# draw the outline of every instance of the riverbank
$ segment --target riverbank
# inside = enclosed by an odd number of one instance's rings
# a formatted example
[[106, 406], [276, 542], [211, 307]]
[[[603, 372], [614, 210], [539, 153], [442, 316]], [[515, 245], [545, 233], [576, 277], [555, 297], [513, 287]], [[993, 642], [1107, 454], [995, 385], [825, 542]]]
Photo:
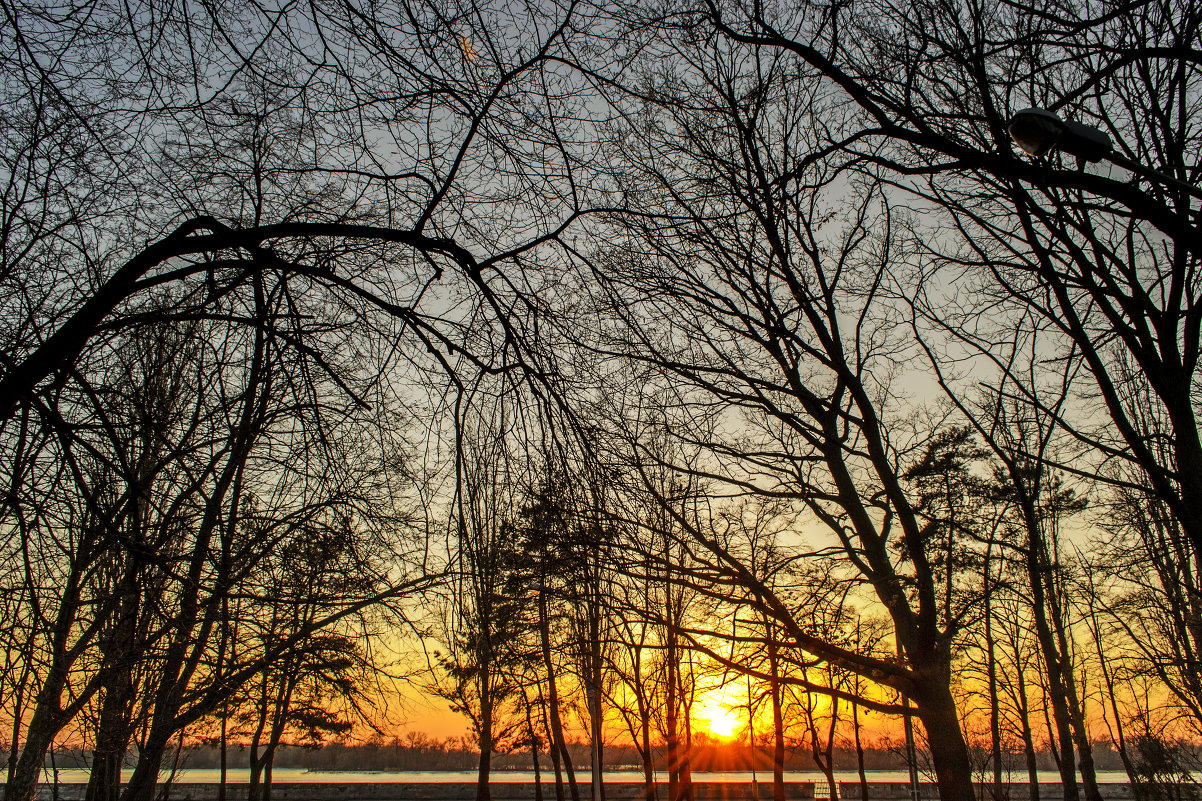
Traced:
[[[271, 790], [271, 801], [476, 801], [476, 783], [359, 782], [353, 783], [275, 782]], [[772, 782], [694, 782], [694, 801], [772, 801]], [[213, 783], [160, 784], [160, 801], [219, 801], [219, 785]], [[490, 784], [491, 801], [535, 801], [540, 797], [535, 784], [530, 782], [499, 782]], [[83, 801], [86, 783], [61, 783], [39, 786], [38, 801]], [[826, 782], [785, 782], [786, 801], [806, 801], [831, 798]], [[870, 782], [869, 794], [870, 801], [910, 801], [909, 786], [902, 782]], [[644, 784], [631, 782], [605, 784], [604, 801], [642, 801], [646, 797]], [[1135, 801], [1129, 785], [1125, 783], [1100, 784], [1104, 801]], [[1005, 797], [1011, 801], [1031, 801], [1030, 786], [1025, 783], [1011, 783], [1004, 786]], [[1061, 786], [1055, 783], [1040, 783], [1038, 801], [1059, 801], [1063, 798]], [[838, 799], [862, 799], [859, 782], [838, 782]], [[244, 801], [246, 785], [229, 785], [225, 796], [231, 801]], [[920, 786], [920, 798], [926, 801], [938, 798], [934, 785], [925, 783]], [[556, 796], [554, 783], [542, 783], [541, 801], [554, 801]], [[581, 784], [579, 788], [581, 801], [592, 801], [590, 784]], [[657, 799], [666, 801], [667, 786], [657, 785]], [[977, 798], [990, 799], [988, 789], [981, 786]]]

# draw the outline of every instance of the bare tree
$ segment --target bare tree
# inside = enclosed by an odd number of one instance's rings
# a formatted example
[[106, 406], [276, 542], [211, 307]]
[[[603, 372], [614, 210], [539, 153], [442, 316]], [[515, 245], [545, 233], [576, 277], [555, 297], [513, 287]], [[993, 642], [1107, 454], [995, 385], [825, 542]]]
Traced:
[[563, 669], [560, 662], [553, 658], [553, 650], [558, 651], [563, 636], [559, 633], [563, 616], [559, 612], [560, 589], [565, 573], [561, 568], [565, 556], [561, 548], [568, 540], [565, 532], [572, 524], [573, 517], [569, 491], [562, 480], [548, 478], [543, 485], [536, 487], [530, 503], [523, 510], [523, 549], [529, 564], [528, 572], [536, 598], [538, 643], [537, 649], [541, 658], [540, 667], [547, 694], [542, 700], [542, 711], [549, 736], [551, 756], [555, 773], [556, 801], [564, 801], [564, 773], [571, 798], [578, 801], [579, 793], [571, 754], [568, 749], [562, 719], [560, 673]]
[[[698, 4], [696, 14], [722, 36], [758, 49], [789, 54], [788, 67], [829, 88], [822, 107], [824, 133], [811, 158], [833, 160], [853, 174], [899, 189], [939, 213], [915, 220], [914, 257], [941, 268], [935, 281], [966, 288], [971, 320], [995, 319], [1003, 328], [958, 326], [958, 335], [986, 349], [1026, 314], [1043, 322], [1060, 338], [1055, 352], [1084, 366], [1097, 392], [1083, 415], [1062, 412], [1073, 433], [1102, 457], [1126, 459], [1143, 469], [1195, 548], [1202, 546], [1202, 495], [1197, 486], [1202, 449], [1197, 422], [1198, 314], [1198, 190], [1198, 116], [1198, 106], [1185, 100], [1197, 90], [1198, 9], [1154, 0], [1133, 5], [1070, 3], [1047, 13], [1024, 6], [975, 3], [955, 8], [921, 0], [889, 0], [843, 7], [734, 2]], [[1056, 152], [1032, 162], [1014, 153], [1007, 130], [1012, 113], [1026, 106], [1048, 107], [1078, 122], [1097, 125], [1112, 139], [1118, 168], [1072, 168], [1072, 154]], [[1120, 366], [1125, 359], [1147, 376], [1152, 396], [1170, 424], [1166, 450], [1155, 447], [1123, 384]], [[949, 296], [932, 285], [931, 314], [938, 318]], [[1158, 182], [1148, 167], [1185, 183]], [[1089, 416], [1092, 409], [1105, 409], [1106, 421]]]
[[[125, 797], [148, 798], [171, 738], [224, 704], [237, 687], [321, 627], [414, 588], [407, 579], [339, 599], [287, 637], [252, 648], [228, 638], [250, 637], [254, 626], [229, 627], [230, 596], [270, 597], [275, 588], [253, 584], [266, 548], [310, 531], [394, 515], [397, 486], [384, 487], [378, 455], [395, 449], [363, 447], [368, 411], [386, 428], [399, 384], [524, 364], [524, 333], [514, 328], [517, 278], [493, 270], [555, 236], [586, 204], [562, 115], [574, 106], [570, 72], [554, 54], [574, 35], [574, 7], [534, 9], [494, 18], [474, 4], [414, 4], [363, 16], [354, 4], [308, 5], [280, 16], [251, 9], [213, 9], [180, 17], [155, 4], [139, 12], [99, 0], [59, 14], [33, 4], [8, 4], [1, 57], [6, 65], [5, 172], [3, 264], [5, 337], [0, 373], [0, 437], [11, 472], [2, 512], [25, 587], [53, 599], [35, 614], [44, 650], [29, 661], [15, 697], [10, 792], [27, 798], [51, 740], [107, 681], [103, 698], [118, 705], [121, 655], [109, 646], [108, 668], [88, 675], [75, 671], [101, 633], [123, 631], [108, 606], [135, 596], [115, 585], [91, 607], [87, 574], [111, 539], [85, 459], [110, 460], [118, 482], [134, 488], [145, 482], [105, 448], [103, 425], [80, 427], [80, 415], [105, 409], [107, 368], [136, 331], [166, 320], [199, 321], [209, 372], [198, 372], [180, 408], [192, 408], [201, 425], [172, 432], [174, 465], [157, 471], [160, 532], [189, 530], [160, 557], [154, 605], [128, 610], [160, 625], [143, 655], [155, 668], [141, 700], [147, 733]], [[468, 349], [482, 324], [513, 345], [506, 354]], [[40, 531], [56, 544], [41, 565], [25, 559]], [[525, 53], [501, 31], [521, 26], [540, 43]], [[374, 581], [399, 571], [367, 560], [364, 575]], [[50, 509], [64, 485], [72, 502]]]
[[[524, 480], [530, 466], [529, 435], [540, 427], [538, 403], [531, 404], [514, 376], [502, 372], [497, 378], [483, 374], [456, 396], [452, 436], [454, 452], [454, 499], [450, 516], [455, 572], [442, 629], [446, 652], [436, 655], [446, 684], [434, 684], [437, 691], [452, 701], [454, 708], [469, 718], [479, 751], [477, 798], [486, 801], [490, 795], [490, 771], [493, 752], [527, 732], [525, 678], [530, 662], [549, 662], [549, 623], [540, 586], [533, 586], [538, 566], [529, 563], [521, 510], [527, 489]], [[538, 614], [539, 642], [527, 637], [532, 614]]]
[[[457, 350], [462, 318], [433, 296], [458, 293], [465, 305], [492, 309], [494, 323], [506, 327], [515, 279], [492, 269], [555, 237], [585, 206], [584, 186], [573, 181], [579, 155], [562, 122], [581, 101], [570, 93], [572, 76], [557, 53], [575, 33], [576, 6], [507, 12], [494, 19], [475, 3], [417, 3], [365, 15], [348, 2], [298, 8], [279, 19], [249, 10], [187, 16], [157, 32], [144, 18], [98, 0], [84, 12], [53, 20], [31, 8], [9, 11], [15, 34], [4, 55], [21, 64], [19, 90], [29, 97], [56, 96], [65, 116], [81, 128], [126, 132], [125, 149], [162, 155], [135, 163], [102, 190], [118, 200], [133, 195], [151, 211], [130, 237], [117, 230], [128, 208], [106, 218], [96, 206], [98, 235], [63, 267], [80, 275], [69, 298], [20, 277], [54, 256], [29, 245], [9, 272], [32, 307], [12, 330], [27, 332], [10, 344], [0, 385], [0, 405], [7, 419], [72, 364], [109, 322], [136, 312], [150, 288], [194, 280], [195, 291], [176, 294], [177, 307], [202, 307], [208, 298], [237, 288], [267, 263], [310, 282], [310, 291], [365, 302], [436, 353]], [[539, 44], [526, 52], [503, 33], [506, 26], [528, 30]], [[54, 71], [39, 70], [39, 54], [56, 65]], [[76, 74], [99, 55], [94, 74]], [[100, 50], [81, 59], [74, 55], [95, 44]], [[189, 98], [181, 104], [161, 100], [166, 96]], [[68, 234], [80, 227], [69, 217]]]
[[[250, 735], [248, 801], [270, 801], [274, 760], [285, 734], [292, 734], [308, 745], [320, 744], [327, 734], [347, 734], [355, 722], [367, 720], [363, 707], [371, 703], [367, 695], [372, 676], [382, 668], [374, 663], [365, 645], [383, 631], [373, 630], [372, 609], [306, 636], [302, 633], [328, 612], [330, 599], [359, 597], [374, 590], [373, 581], [362, 581], [360, 557], [354, 552], [362, 545], [350, 529], [354, 522], [348, 519], [340, 526], [308, 528], [303, 538], [279, 544], [254, 572], [270, 591], [258, 600], [256, 617], [251, 626], [264, 641], [258, 647], [267, 650], [282, 642], [297, 641], [262, 670], [253, 683], [248, 681], [241, 713]], [[238, 670], [239, 660], [231, 657], [226, 669]]]
[[[1196, 568], [1198, 556], [1187, 543], [1169, 509], [1147, 489], [1116, 488], [1105, 508], [1114, 538], [1103, 559], [1098, 559], [1094, 590], [1088, 596], [1093, 602], [1090, 610], [1126, 635], [1121, 640], [1144, 668], [1156, 675], [1183, 711], [1193, 720], [1195, 729], [1202, 724], [1202, 685], [1199, 678], [1202, 667], [1202, 629], [1199, 608], [1202, 598], [1196, 583], [1197, 571], [1188, 567], [1192, 558]], [[1095, 626], [1099, 637], [1103, 632], [1099, 621]]]
[[[915, 701], [928, 733], [942, 794], [955, 798], [972, 792], [968, 756], [950, 687], [952, 644], [962, 624], [965, 598], [949, 592], [928, 527], [902, 477], [915, 448], [894, 430], [891, 404], [895, 366], [913, 352], [883, 291], [892, 255], [888, 198], [871, 188], [845, 203], [830, 192], [838, 176], [805, 158], [822, 134], [811, 110], [822, 99], [817, 85], [801, 82], [785, 56], [683, 35], [665, 42], [680, 69], [649, 76], [643, 104], [623, 130], [619, 151], [631, 213], [613, 216], [614, 235], [589, 258], [605, 309], [622, 327], [603, 351], [662, 370], [688, 389], [677, 394], [681, 420], [673, 434], [707, 451], [692, 471], [726, 482], [728, 491], [764, 492], [802, 503], [844, 556], [849, 570], [869, 585], [894, 622], [905, 657], [905, 665], [841, 647], [810, 630], [703, 527], [689, 531], [781, 626], [791, 645], [900, 692]], [[731, 436], [707, 436], [706, 422], [731, 431]]]

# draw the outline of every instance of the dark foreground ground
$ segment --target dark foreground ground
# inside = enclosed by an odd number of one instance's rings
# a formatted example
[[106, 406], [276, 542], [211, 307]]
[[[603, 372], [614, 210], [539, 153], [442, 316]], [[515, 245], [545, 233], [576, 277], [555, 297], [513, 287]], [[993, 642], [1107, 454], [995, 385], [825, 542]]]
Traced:
[[[270, 801], [476, 801], [475, 783], [415, 783], [345, 784], [277, 783], [272, 785]], [[772, 801], [772, 783], [759, 783], [757, 800], [751, 783], [725, 782], [699, 782], [694, 784], [695, 801]], [[159, 801], [218, 801], [218, 784], [179, 784], [160, 788]], [[535, 801], [537, 797], [533, 783], [498, 783], [491, 786], [491, 801]], [[824, 782], [786, 782], [786, 796], [789, 801], [807, 801], [811, 799], [830, 799], [829, 789]], [[85, 787], [82, 783], [39, 787], [39, 801], [83, 801]], [[910, 791], [907, 784], [878, 782], [869, 784], [871, 801], [910, 801]], [[645, 797], [644, 785], [611, 783], [605, 786], [605, 801], [642, 801]], [[1104, 801], [1136, 801], [1128, 784], [1103, 784], [1101, 788]], [[1028, 784], [1005, 785], [1005, 798], [1009, 801], [1032, 801]], [[837, 798], [858, 801], [862, 798], [859, 782], [840, 782]], [[1063, 801], [1060, 784], [1040, 784], [1038, 801]], [[227, 789], [227, 801], [245, 801], [245, 785], [230, 785]], [[933, 785], [923, 783], [918, 796], [925, 801], [939, 798]], [[543, 784], [542, 801], [556, 801], [554, 784]], [[977, 795], [978, 801], [992, 801], [991, 788], [981, 787]], [[591, 788], [584, 784], [580, 789], [582, 801], [591, 801]], [[657, 795], [662, 801], [666, 796], [666, 787], [661, 786]]]

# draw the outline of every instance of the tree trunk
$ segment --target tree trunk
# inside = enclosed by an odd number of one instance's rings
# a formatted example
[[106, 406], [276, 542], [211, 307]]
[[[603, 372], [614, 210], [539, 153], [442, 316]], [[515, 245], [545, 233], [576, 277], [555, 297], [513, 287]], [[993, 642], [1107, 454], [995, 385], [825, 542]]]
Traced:
[[541, 778], [540, 755], [538, 745], [538, 739], [533, 724], [531, 712], [531, 701], [523, 688], [523, 705], [527, 730], [527, 735], [531, 751], [532, 765], [534, 776], [534, 801], [544, 801]]
[[683, 677], [684, 673], [678, 669], [677, 673], [678, 687], [678, 697], [681, 702], [681, 708], [684, 726], [684, 741], [679, 751], [680, 761], [679, 776], [681, 797], [686, 801], [694, 801], [694, 791], [691, 774], [692, 736], [691, 722], [693, 697], [691, 693], [686, 695], [684, 690]]
[[665, 743], [668, 771], [669, 801], [681, 801], [679, 772], [680, 768], [680, 761], [678, 737], [677, 704], [677, 681], [676, 674], [679, 669], [676, 660], [675, 636], [673, 632], [667, 632], [666, 663]]
[[815, 765], [825, 777], [832, 800], [837, 796], [837, 787], [834, 775], [833, 764], [834, 732], [838, 717], [837, 704], [837, 698], [831, 697], [831, 716], [829, 730], [825, 739], [820, 738], [817, 726], [818, 721], [815, 711], [815, 703], [813, 694], [807, 694], [806, 699], [806, 707], [805, 712], [811, 750], [811, 758]]
[[[785, 753], [783, 711], [781, 701], [781, 683], [779, 677], [779, 667], [778, 646], [775, 635], [775, 631], [769, 624], [767, 628], [770, 677], [769, 686], [773, 719], [773, 801], [785, 801], [785, 791], [783, 778]], [[751, 714], [749, 708], [749, 720]]]
[[[1182, 391], [1175, 393], [1159, 393], [1172, 420], [1174, 433], [1173, 454], [1176, 469], [1175, 473], [1180, 483], [1179, 493], [1174, 497], [1180, 501], [1175, 504], [1179, 525], [1191, 543], [1196, 554], [1202, 555], [1202, 440], [1199, 436], [1199, 428], [1193, 405], [1193, 377], [1183, 370], [1176, 378], [1176, 386]], [[1149, 469], [1150, 474], [1156, 471]]]
[[217, 796], [217, 801], [226, 801], [227, 795], [228, 769], [228, 750], [227, 727], [228, 705], [222, 715], [220, 723], [219, 762], [219, 782]]
[[13, 780], [6, 789], [5, 801], [35, 801], [39, 782], [45, 757], [67, 716], [59, 706], [59, 701], [66, 684], [66, 672], [62, 667], [61, 660], [56, 660], [37, 696], [34, 712], [26, 729], [21, 753], [12, 772]]
[[274, 763], [274, 757], [276, 753], [276, 745], [272, 744], [266, 756], [266, 763], [264, 769], [264, 777], [262, 795], [263, 801], [270, 801], [272, 788]]
[[1126, 734], [1117, 700], [1117, 690], [1103, 643], [1101, 624], [1097, 617], [1096, 591], [1095, 596], [1090, 605], [1091, 628], [1100, 669], [1106, 689], [1105, 696], [1108, 700], [1115, 721], [1114, 735], [1115, 743], [1130, 784], [1134, 788], [1137, 782], [1137, 775], [1127, 747]]
[[266, 731], [268, 714], [269, 672], [264, 672], [261, 676], [261, 686], [262, 690], [258, 707], [258, 716], [255, 729], [251, 737], [248, 756], [249, 760], [249, 773], [247, 789], [247, 801], [260, 801], [262, 794], [261, 788], [262, 774], [265, 764], [265, 758], [260, 751], [263, 736]]
[[1081, 774], [1082, 783], [1087, 801], [1103, 801], [1097, 782], [1095, 765], [1087, 728], [1076, 690], [1071, 666], [1068, 666], [1066, 676], [1066, 693], [1069, 703], [1069, 712], [1078, 754], [1078, 764]]
[[490, 666], [485, 660], [480, 668], [479, 684], [480, 704], [479, 756], [476, 801], [490, 801], [490, 775], [492, 743], [492, 721], [491, 674]]
[[274, 760], [287, 725], [292, 696], [294, 692], [298, 678], [296, 674], [297, 668], [295, 660], [291, 658], [285, 661], [286, 668], [281, 672], [280, 680], [282, 685], [276, 697], [268, 743], [264, 759], [264, 770], [261, 797], [263, 801], [270, 801], [272, 791]]
[[[903, 721], [906, 760], [911, 801], [918, 801], [919, 795], [916, 750], [914, 740], [913, 719], [910, 714], [906, 714]], [[903, 695], [901, 700], [903, 708], [911, 709], [909, 698]]]
[[50, 716], [50, 711], [39, 705], [26, 731], [22, 750], [11, 772], [13, 778], [6, 789], [5, 801], [35, 801], [45, 755], [57, 729]]
[[559, 771], [561, 762], [567, 775], [572, 801], [580, 801], [579, 792], [575, 777], [571, 756], [566, 744], [559, 712], [559, 701], [554, 667], [551, 653], [548, 611], [546, 605], [546, 594], [545, 589], [539, 596], [540, 634], [544, 666], [548, 684], [548, 719], [553, 745], [552, 753], [557, 777], [557, 801], [564, 801]]
[[158, 777], [166, 751], [170, 743], [172, 732], [170, 726], [152, 723], [150, 733], [140, 753], [137, 764], [121, 795], [120, 801], [155, 801], [155, 793]]
[[602, 724], [602, 665], [600, 621], [600, 607], [598, 602], [589, 611], [590, 619], [589, 624], [590, 636], [588, 660], [589, 679], [586, 694], [590, 717], [590, 747], [592, 770], [592, 801], [604, 801], [603, 761], [604, 747]]
[[1069, 718], [1078, 755], [1078, 763], [1081, 773], [1082, 783], [1087, 801], [1102, 801], [1096, 778], [1096, 771], [1093, 758], [1092, 747], [1076, 687], [1070, 656], [1068, 637], [1059, 604], [1053, 601], [1052, 614], [1058, 647], [1061, 657], [1065, 697], [1067, 701]]
[[1019, 703], [1019, 714], [1024, 747], [1024, 754], [1028, 775], [1030, 801], [1040, 801], [1039, 788], [1038, 766], [1032, 730], [1030, 723], [1030, 710], [1028, 701], [1020, 651], [1021, 645], [1017, 640], [1015, 646], [1015, 663], [1017, 667], [1015, 679], [1015, 688]]
[[915, 699], [918, 716], [924, 725], [941, 800], [953, 799], [969, 801], [975, 797], [968, 749], [962, 733], [953, 697], [947, 683], [936, 680], [923, 687], [921, 697]]
[[1029, 587], [1032, 593], [1031, 605], [1036, 625], [1036, 632], [1045, 668], [1049, 700], [1055, 724], [1055, 737], [1059, 751], [1058, 762], [1064, 793], [1064, 801], [1076, 801], [1079, 797], [1067, 700], [1063, 676], [1062, 657], [1058, 650], [1048, 617], [1048, 601], [1046, 597], [1044, 574], [1049, 568], [1043, 555], [1042, 537], [1035, 522], [1028, 519], [1028, 538], [1026, 560]]
[[60, 729], [69, 722], [95, 691], [95, 684], [90, 684], [64, 708], [61, 703], [73, 658], [69, 653], [68, 642], [80, 603], [79, 596], [79, 582], [80, 566], [74, 563], [66, 580], [50, 641], [51, 663], [41, 687], [35, 695], [33, 713], [25, 730], [20, 756], [10, 768], [11, 780], [6, 789], [4, 801], [34, 801], [46, 755]]
[[22, 664], [21, 674], [13, 693], [13, 702], [10, 708], [12, 716], [12, 722], [8, 747], [6, 770], [6, 788], [14, 786], [14, 779], [18, 757], [18, 753], [22, 747], [21, 737], [26, 688], [33, 671], [32, 667], [34, 663], [31, 652], [34, 643], [32, 639], [26, 646], [25, 651], [21, 653]]
[[[857, 758], [857, 766], [860, 791], [862, 801], [870, 801], [870, 791], [865, 769], [864, 749], [862, 744], [858, 708], [859, 704], [853, 701], [852, 707], [854, 742]], [[860, 691], [857, 683], [857, 693]]]
[[1002, 765], [999, 684], [997, 675], [996, 646], [993, 630], [993, 607], [992, 603], [993, 589], [991, 559], [993, 541], [986, 550], [984, 570], [985, 579], [984, 594], [984, 630], [990, 712], [991, 759], [993, 770], [993, 784], [991, 794], [994, 801], [1002, 801], [1004, 792], [1002, 782]]
[[564, 797], [563, 778], [561, 764], [561, 754], [555, 740], [554, 736], [550, 734], [551, 730], [550, 719], [547, 708], [549, 703], [545, 700], [542, 704], [542, 713], [544, 717], [544, 726], [548, 733], [551, 741], [549, 751], [551, 757], [555, 782], [555, 787], [556, 801], [564, 801]]
[[[651, 722], [649, 705], [643, 687], [635, 687], [635, 694], [641, 730], [640, 734], [641, 743], [640, 754], [642, 761], [646, 801], [656, 801], [656, 789], [654, 773], [653, 757], [650, 738]], [[641, 656], [638, 663], [639, 667], [635, 681], [641, 683]]]
[[[96, 739], [84, 801], [117, 801], [121, 788], [121, 767], [132, 735], [131, 710], [133, 699], [132, 672], [128, 664], [115, 668], [111, 677], [105, 682], [104, 695], [98, 723]], [[120, 654], [119, 659], [126, 658]]]

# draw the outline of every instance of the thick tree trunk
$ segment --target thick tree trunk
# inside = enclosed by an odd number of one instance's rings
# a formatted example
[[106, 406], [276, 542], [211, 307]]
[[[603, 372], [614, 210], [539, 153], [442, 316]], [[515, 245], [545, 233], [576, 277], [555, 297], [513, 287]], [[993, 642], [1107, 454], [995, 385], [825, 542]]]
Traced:
[[274, 757], [277, 751], [274, 744], [267, 754], [267, 761], [264, 770], [263, 795], [264, 801], [270, 801], [272, 788], [274, 761]]
[[30, 641], [21, 655], [23, 664], [20, 675], [12, 694], [12, 704], [9, 708], [12, 718], [9, 740], [5, 776], [5, 788], [12, 787], [18, 759], [18, 755], [22, 748], [22, 739], [26, 689], [33, 674], [34, 661], [32, 657], [33, 641]]
[[[22, 750], [12, 771], [12, 781], [6, 789], [5, 801], [36, 801], [37, 788], [46, 754], [59, 728], [53, 712], [48, 705], [39, 702], [26, 730]], [[48, 689], [44, 688], [42, 694], [46, 694]]]
[[[1176, 474], [1180, 484], [1179, 494], [1180, 502], [1175, 505], [1179, 524], [1192, 545], [1195, 553], [1202, 556], [1202, 440], [1193, 404], [1194, 395], [1192, 391], [1194, 376], [1185, 373], [1178, 376], [1175, 383], [1182, 391], [1171, 396], [1161, 395], [1172, 420], [1174, 432], [1173, 454], [1177, 469]], [[1202, 571], [1197, 577], [1202, 578]]]
[[87, 787], [85, 793], [85, 801], [118, 801], [121, 787], [121, 768], [132, 734], [130, 715], [133, 692], [131, 671], [127, 668], [117, 670], [111, 681], [106, 683]]
[[[121, 765], [133, 734], [132, 715], [136, 694], [134, 683], [134, 664], [142, 655], [139, 620], [141, 616], [143, 594], [146, 590], [140, 557], [131, 548], [128, 553], [114, 555], [122, 571], [110, 590], [116, 606], [110, 625], [106, 626], [99, 643], [102, 660], [100, 682], [103, 695], [89, 780], [85, 795], [86, 801], [118, 801], [121, 789]], [[138, 457], [134, 480], [130, 484], [132, 498], [126, 534], [131, 542], [145, 543], [148, 496], [154, 473], [152, 466], [158, 459], [160, 450], [151, 437], [141, 440], [142, 452]]]
[[5, 801], [34, 801], [45, 758], [57, 734], [87, 701], [95, 690], [94, 684], [78, 695], [64, 708], [62, 701], [73, 657], [69, 652], [68, 642], [79, 606], [79, 564], [73, 564], [65, 584], [50, 640], [51, 662], [42, 685], [35, 694], [33, 713], [25, 730], [20, 756], [10, 767], [10, 780], [5, 793]]
[[151, 731], [140, 753], [137, 764], [121, 795], [120, 801], [155, 801], [157, 780], [172, 734], [170, 727], [161, 724], [156, 726], [152, 722]]
[[1065, 801], [1076, 801], [1079, 797], [1079, 788], [1077, 780], [1072, 735], [1067, 708], [1067, 702], [1059, 673], [1060, 669], [1058, 657], [1052, 655], [1053, 662], [1045, 664], [1048, 674], [1048, 700], [1052, 708], [1055, 730], [1057, 764], [1061, 775]]
[[939, 790], [939, 797], [944, 801], [970, 801], [975, 798], [968, 749], [963, 736], [954, 701], [947, 682], [932, 681], [922, 688], [921, 696], [915, 698], [918, 717], [926, 730], [928, 744]]
[[[63, 621], [70, 621], [74, 615], [74, 609], [60, 613], [60, 628], [55, 635], [55, 659], [36, 698], [33, 714], [25, 730], [21, 753], [11, 771], [12, 779], [5, 792], [5, 801], [35, 801], [44, 761], [56, 735], [90, 696], [89, 692], [73, 699], [66, 710], [60, 704], [67, 682], [66, 634]], [[68, 591], [74, 593], [73, 585]]]

